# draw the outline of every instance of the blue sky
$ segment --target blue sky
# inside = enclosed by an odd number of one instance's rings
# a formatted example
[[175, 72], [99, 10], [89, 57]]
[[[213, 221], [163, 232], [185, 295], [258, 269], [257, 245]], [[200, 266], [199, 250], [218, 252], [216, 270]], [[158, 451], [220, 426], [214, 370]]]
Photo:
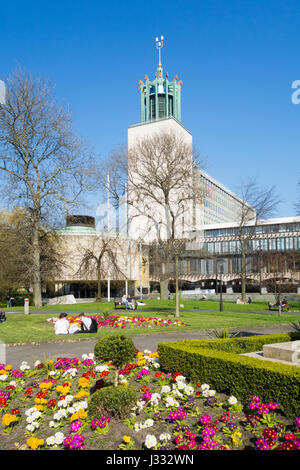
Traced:
[[[91, 144], [95, 152], [104, 156], [119, 146], [127, 143], [127, 127], [140, 120], [140, 103], [138, 82], [146, 74], [152, 79], [157, 66], [158, 54], [155, 45], [155, 36], [164, 35], [165, 39], [162, 55], [163, 68], [172, 78], [176, 73], [183, 82], [182, 93], [182, 123], [192, 132], [194, 144], [206, 159], [206, 171], [233, 191], [250, 176], [256, 177], [259, 185], [276, 185], [278, 193], [283, 201], [275, 215], [279, 217], [295, 216], [294, 205], [299, 197], [297, 186], [299, 178], [300, 106], [292, 103], [292, 81], [300, 79], [299, 45], [300, 41], [300, 2], [287, 0], [231, 1], [211, 0], [159, 2], [75, 0], [29, 1], [14, 0], [0, 5], [0, 23], [1, 41], [0, 78], [4, 79], [19, 65], [31, 72], [52, 80], [56, 85], [55, 92], [57, 99], [71, 107], [77, 132]], [[93, 214], [98, 195], [94, 195], [89, 213]]]

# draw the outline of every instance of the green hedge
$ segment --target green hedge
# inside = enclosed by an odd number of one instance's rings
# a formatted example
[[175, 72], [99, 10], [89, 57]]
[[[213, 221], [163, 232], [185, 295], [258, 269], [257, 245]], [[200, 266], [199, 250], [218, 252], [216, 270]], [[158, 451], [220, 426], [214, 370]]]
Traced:
[[257, 359], [239, 355], [242, 353], [260, 351], [263, 345], [300, 339], [300, 335], [295, 333], [272, 335], [260, 335], [242, 338], [182, 341], [175, 343], [159, 343], [158, 348], [162, 370], [170, 372], [179, 372], [192, 380], [207, 383], [217, 391], [235, 395], [240, 401], [248, 401], [252, 394], [259, 395], [262, 400], [267, 402], [272, 400], [278, 402], [281, 410], [286, 416], [294, 418], [300, 416], [300, 367]]

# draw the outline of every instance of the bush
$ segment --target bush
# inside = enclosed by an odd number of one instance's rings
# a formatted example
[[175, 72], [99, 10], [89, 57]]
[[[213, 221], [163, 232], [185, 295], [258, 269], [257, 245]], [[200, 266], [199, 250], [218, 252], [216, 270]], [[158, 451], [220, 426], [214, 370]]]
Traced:
[[261, 335], [243, 338], [212, 340], [203, 340], [183, 341], [176, 343], [159, 343], [158, 348], [161, 367], [168, 372], [180, 372], [187, 377], [193, 380], [207, 383], [220, 392], [233, 394], [241, 400], [248, 400], [252, 394], [257, 395], [264, 401], [277, 401], [285, 415], [289, 417], [300, 416], [300, 403], [299, 399], [300, 387], [300, 367], [271, 362], [240, 355], [240, 353], [259, 351], [264, 344], [289, 341], [299, 338], [299, 334], [289, 334]]
[[120, 385], [119, 387], [110, 386], [102, 388], [94, 393], [91, 398], [88, 408], [88, 414], [90, 418], [100, 418], [104, 414], [121, 418], [126, 416], [137, 401], [137, 395], [136, 391], [133, 387]]
[[98, 340], [95, 346], [94, 351], [95, 356], [96, 360], [101, 361], [112, 361], [117, 368], [120, 368], [136, 358], [136, 350], [132, 339], [127, 337], [123, 335], [112, 335], [110, 336], [106, 336]]

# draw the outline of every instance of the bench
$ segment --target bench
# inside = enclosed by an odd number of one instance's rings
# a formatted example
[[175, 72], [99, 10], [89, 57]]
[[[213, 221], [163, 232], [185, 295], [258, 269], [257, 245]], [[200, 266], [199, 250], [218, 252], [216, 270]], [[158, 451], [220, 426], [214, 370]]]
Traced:
[[[122, 299], [114, 299], [114, 303], [115, 309], [119, 309], [117, 308], [128, 310], [134, 310], [131, 308], [130, 308], [128, 304], [122, 304]], [[136, 309], [136, 303], [135, 299], [132, 299], [132, 304], [133, 302], [134, 308], [135, 311]]]
[[[268, 302], [269, 311], [273, 310], [275, 311], [279, 311], [279, 307], [278, 304], [273, 304], [270, 302]], [[282, 306], [281, 309], [282, 312], [287, 311], [289, 310], [289, 306]]]

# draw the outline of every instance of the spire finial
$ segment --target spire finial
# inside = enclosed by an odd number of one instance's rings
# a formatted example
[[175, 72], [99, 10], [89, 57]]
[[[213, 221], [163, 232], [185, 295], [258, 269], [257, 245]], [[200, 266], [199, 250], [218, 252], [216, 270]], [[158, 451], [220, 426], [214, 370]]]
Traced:
[[160, 40], [157, 36], [156, 39], [156, 47], [159, 51], [159, 62], [158, 66], [161, 67], [161, 49], [163, 46], [164, 37], [162, 36], [161, 35]]

